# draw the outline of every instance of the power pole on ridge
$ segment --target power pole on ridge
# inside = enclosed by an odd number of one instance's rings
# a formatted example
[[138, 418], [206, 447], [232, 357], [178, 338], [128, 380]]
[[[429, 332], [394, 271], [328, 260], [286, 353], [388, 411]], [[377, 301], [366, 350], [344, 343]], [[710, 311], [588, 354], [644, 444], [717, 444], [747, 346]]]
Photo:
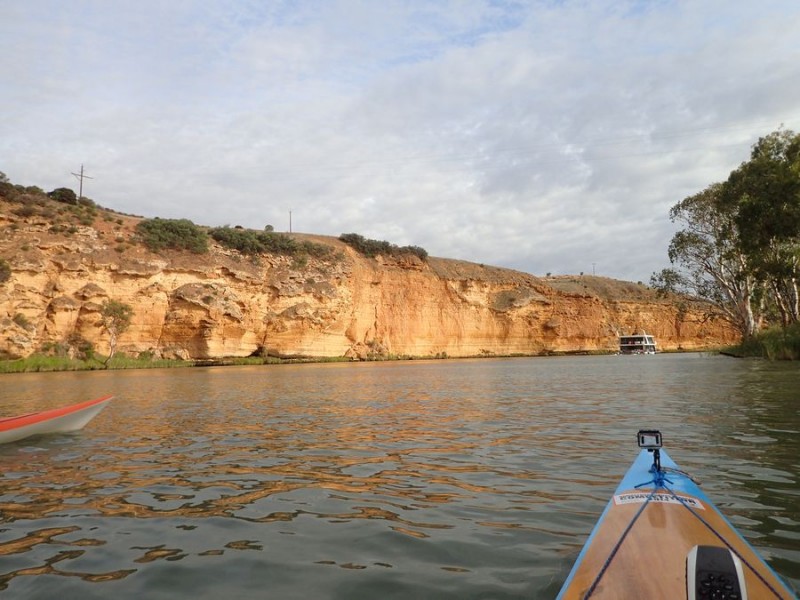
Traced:
[[92, 179], [94, 178], [84, 174], [84, 165], [81, 163], [80, 174], [76, 173], [72, 173], [79, 181], [79, 192], [78, 199], [80, 200], [83, 196], [82, 192], [83, 182], [84, 179]]

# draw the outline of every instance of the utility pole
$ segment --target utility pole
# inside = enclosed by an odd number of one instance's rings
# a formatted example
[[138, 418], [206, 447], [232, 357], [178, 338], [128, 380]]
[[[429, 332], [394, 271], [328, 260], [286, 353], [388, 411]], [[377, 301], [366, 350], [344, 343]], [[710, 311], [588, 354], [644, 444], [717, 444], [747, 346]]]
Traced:
[[293, 210], [289, 209], [289, 233], [292, 233], [292, 211]]
[[79, 179], [80, 184], [79, 185], [79, 192], [78, 199], [80, 200], [83, 196], [82, 191], [83, 183], [83, 179], [94, 179], [89, 176], [84, 174], [84, 166], [85, 165], [81, 164], [80, 174], [76, 173], [72, 173], [75, 177]]

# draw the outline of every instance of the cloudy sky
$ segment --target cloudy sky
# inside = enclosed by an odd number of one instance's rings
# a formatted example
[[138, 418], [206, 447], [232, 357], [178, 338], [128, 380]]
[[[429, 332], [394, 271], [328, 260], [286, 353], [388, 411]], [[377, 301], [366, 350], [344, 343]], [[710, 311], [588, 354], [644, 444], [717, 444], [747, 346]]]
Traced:
[[757, 138], [782, 126], [800, 131], [800, 4], [795, 0], [507, 0], [0, 0], [0, 169], [16, 184], [79, 188], [73, 173], [85, 166], [84, 194], [104, 207], [148, 217], [187, 218], [204, 225], [272, 226], [296, 231], [335, 235], [352, 232], [398, 244], [420, 245], [433, 255], [514, 268], [538, 275], [590, 273], [637, 281], [668, 265], [666, 249], [675, 227], [667, 218], [670, 206], [726, 176], [745, 159]]

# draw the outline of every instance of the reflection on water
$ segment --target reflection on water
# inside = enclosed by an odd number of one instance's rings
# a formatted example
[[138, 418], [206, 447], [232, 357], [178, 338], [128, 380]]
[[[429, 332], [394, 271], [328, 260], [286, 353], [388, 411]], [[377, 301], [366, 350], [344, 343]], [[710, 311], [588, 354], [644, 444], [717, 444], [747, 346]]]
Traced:
[[646, 357], [598, 357], [294, 366], [6, 376], [0, 389], [0, 411], [10, 414], [114, 393], [117, 399], [80, 434], [36, 438], [0, 447], [0, 587], [13, 597], [224, 598], [553, 598], [615, 485], [635, 455], [634, 432], [642, 426], [661, 427], [672, 456], [700, 479], [706, 491], [792, 585], [800, 585], [800, 480], [797, 393], [800, 376], [797, 366], [750, 362], [696, 354]]

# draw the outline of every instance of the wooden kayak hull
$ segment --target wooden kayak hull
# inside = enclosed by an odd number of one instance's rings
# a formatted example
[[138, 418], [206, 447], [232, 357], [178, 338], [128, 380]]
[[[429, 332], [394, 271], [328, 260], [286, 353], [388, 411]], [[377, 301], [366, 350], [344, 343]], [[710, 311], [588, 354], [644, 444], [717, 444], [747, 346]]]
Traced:
[[60, 408], [0, 419], [0, 443], [14, 442], [35, 435], [68, 432], [80, 430], [101, 411], [111, 400], [114, 396], [109, 395], [103, 397]]
[[686, 559], [694, 546], [727, 547], [741, 559], [749, 599], [795, 599], [795, 595], [736, 530], [695, 483], [684, 473], [672, 471], [679, 468], [662, 448], [661, 464], [666, 473], [663, 487], [655, 483], [652, 454], [647, 450], [642, 450], [621, 482], [590, 535], [556, 600], [595, 599], [687, 599]]

